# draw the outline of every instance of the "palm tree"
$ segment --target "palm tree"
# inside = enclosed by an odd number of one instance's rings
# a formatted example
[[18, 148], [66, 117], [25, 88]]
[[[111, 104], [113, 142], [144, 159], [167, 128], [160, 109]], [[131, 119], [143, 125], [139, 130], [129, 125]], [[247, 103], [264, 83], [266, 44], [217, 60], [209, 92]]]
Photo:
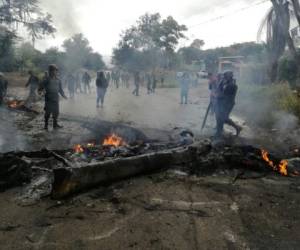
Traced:
[[278, 61], [284, 52], [286, 47], [288, 46], [290, 52], [297, 62], [300, 62], [293, 40], [290, 34], [290, 25], [291, 17], [296, 17], [296, 18], [300, 26], [300, 7], [299, 0], [271, 0], [272, 4], [271, 8], [268, 12], [261, 25], [259, 29], [259, 36], [262, 37], [262, 32], [266, 27], [266, 35], [267, 49], [269, 57], [270, 68], [269, 72], [270, 78], [272, 82], [276, 80], [277, 76]]

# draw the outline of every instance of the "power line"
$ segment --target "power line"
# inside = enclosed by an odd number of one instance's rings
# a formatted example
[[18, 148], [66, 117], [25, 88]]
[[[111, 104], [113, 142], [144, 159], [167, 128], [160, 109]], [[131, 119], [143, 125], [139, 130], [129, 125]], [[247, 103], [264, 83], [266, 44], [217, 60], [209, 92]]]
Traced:
[[270, 0], [264, 0], [262, 1], [261, 1], [257, 3], [242, 8], [234, 11], [234, 12], [229, 13], [225, 15], [219, 16], [215, 18], [210, 19], [206, 21], [193, 25], [192, 25], [187, 28], [191, 29], [201, 25], [216, 21], [224, 18], [228, 16], [230, 16], [237, 13], [242, 12], [251, 8], [265, 3], [269, 1]]

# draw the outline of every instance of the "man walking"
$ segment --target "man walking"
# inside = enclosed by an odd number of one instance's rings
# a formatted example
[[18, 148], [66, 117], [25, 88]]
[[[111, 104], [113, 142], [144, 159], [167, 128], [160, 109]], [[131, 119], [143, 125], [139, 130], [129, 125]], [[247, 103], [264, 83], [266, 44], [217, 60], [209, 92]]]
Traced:
[[88, 91], [89, 95], [91, 92], [90, 88], [91, 76], [87, 73], [89, 72], [85, 72], [83, 75], [82, 80], [84, 87], [84, 92], [86, 95]]
[[230, 114], [235, 104], [235, 100], [238, 88], [236, 84], [236, 80], [233, 77], [233, 73], [232, 71], [228, 71], [224, 73], [223, 79], [219, 84], [217, 88], [216, 103], [216, 115], [217, 129], [215, 137], [218, 138], [222, 136], [224, 127], [224, 124], [227, 124], [235, 128], [237, 137], [239, 135], [242, 129], [242, 128], [230, 119]]
[[30, 92], [28, 98], [28, 102], [31, 102], [35, 100], [36, 96], [36, 92], [39, 86], [39, 81], [38, 77], [34, 75], [32, 71], [30, 70], [29, 72], [28, 70], [29, 78], [25, 86], [27, 87], [25, 88], [30, 87]]

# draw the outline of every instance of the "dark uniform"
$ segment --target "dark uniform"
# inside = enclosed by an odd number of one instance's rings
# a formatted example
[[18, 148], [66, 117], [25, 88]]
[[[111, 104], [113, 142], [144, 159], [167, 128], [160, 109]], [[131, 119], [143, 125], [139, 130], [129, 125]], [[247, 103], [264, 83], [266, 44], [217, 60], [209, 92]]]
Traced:
[[99, 102], [101, 102], [101, 107], [103, 107], [105, 95], [108, 87], [108, 82], [106, 78], [105, 77], [104, 72], [99, 72], [97, 75], [96, 83], [97, 91], [97, 107], [99, 107]]
[[0, 74], [0, 107], [3, 103], [4, 98], [6, 95], [7, 91], [8, 81], [5, 79], [3, 74], [1, 72]]
[[230, 71], [224, 73], [224, 77], [223, 79], [219, 84], [217, 89], [216, 106], [216, 116], [217, 128], [216, 137], [220, 137], [221, 136], [223, 132], [224, 124], [227, 124], [235, 128], [238, 136], [241, 131], [241, 127], [234, 123], [230, 118], [230, 114], [235, 104], [235, 100], [238, 88], [236, 84], [236, 80], [233, 77], [233, 73]]
[[134, 94], [135, 96], [139, 96], [140, 80], [140, 75], [137, 71], [134, 76], [134, 82], [135, 88], [133, 92], [131, 93]]
[[147, 93], [150, 94], [152, 93], [152, 78], [150, 74], [148, 74], [146, 75], [147, 85]]
[[82, 81], [84, 85], [84, 93], [87, 94], [87, 90], [90, 94], [91, 93], [90, 86], [91, 80], [91, 76], [86, 72], [85, 72], [82, 78]]
[[57, 70], [56, 66], [49, 66], [49, 77], [43, 80], [43, 81], [39, 90], [45, 90], [45, 108], [44, 106], [45, 114], [45, 129], [48, 129], [48, 122], [51, 115], [52, 115], [53, 121], [53, 128], [55, 129], [60, 128], [62, 127], [58, 125], [57, 121], [59, 114], [59, 93], [62, 97], [66, 98], [65, 94], [63, 90], [61, 80], [55, 75], [50, 71], [56, 70], [57, 72]]

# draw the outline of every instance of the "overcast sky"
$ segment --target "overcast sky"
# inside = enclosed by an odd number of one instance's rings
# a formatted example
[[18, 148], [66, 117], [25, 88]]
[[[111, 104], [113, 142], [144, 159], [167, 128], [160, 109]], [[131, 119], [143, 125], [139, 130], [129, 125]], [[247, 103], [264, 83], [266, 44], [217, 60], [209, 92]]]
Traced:
[[180, 45], [189, 45], [193, 39], [198, 38], [205, 40], [205, 48], [211, 48], [230, 45], [230, 44], [249, 41], [256, 41], [257, 32], [259, 25], [267, 11], [271, 7], [270, 1], [256, 0], [186, 0], [182, 1], [166, 0], [111, 0], [107, 1], [99, 0], [41, 0], [42, 5], [44, 10], [52, 14], [55, 26], [58, 30], [54, 38], [48, 38], [37, 43], [38, 49], [44, 49], [51, 46], [60, 46], [63, 40], [69, 37], [73, 34], [81, 32], [88, 38], [94, 50], [104, 55], [111, 55], [113, 46], [114, 48], [119, 40], [121, 31], [133, 25], [139, 17], [147, 12], [152, 13], [159, 12], [164, 18], [171, 14], [180, 24], [184, 24], [190, 29], [186, 34], [189, 40], [183, 40]]

